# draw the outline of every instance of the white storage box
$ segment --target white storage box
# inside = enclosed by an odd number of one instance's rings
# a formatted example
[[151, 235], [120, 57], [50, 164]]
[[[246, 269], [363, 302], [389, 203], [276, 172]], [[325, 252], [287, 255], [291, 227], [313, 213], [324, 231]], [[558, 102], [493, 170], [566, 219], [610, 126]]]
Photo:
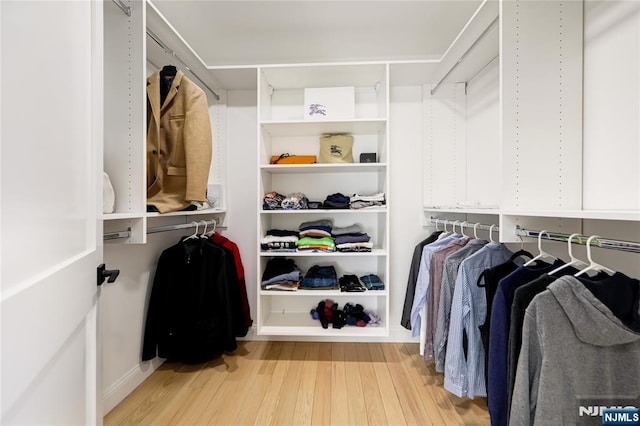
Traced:
[[345, 119], [354, 118], [355, 99], [354, 92], [354, 87], [329, 87], [327, 88], [305, 88], [304, 95], [304, 116], [305, 120], [324, 120]]

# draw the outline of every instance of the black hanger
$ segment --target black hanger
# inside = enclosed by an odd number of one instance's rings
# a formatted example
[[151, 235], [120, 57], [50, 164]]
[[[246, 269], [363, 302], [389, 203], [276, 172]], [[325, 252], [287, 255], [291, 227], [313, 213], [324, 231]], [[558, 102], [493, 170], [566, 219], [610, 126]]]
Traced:
[[175, 66], [171, 65], [165, 65], [160, 72], [160, 76], [168, 78], [175, 77], [177, 73], [177, 69]]
[[534, 256], [529, 252], [523, 249], [521, 249], [516, 252], [510, 257], [510, 260], [513, 261], [518, 257], [523, 256], [529, 257], [529, 258], [533, 259]]

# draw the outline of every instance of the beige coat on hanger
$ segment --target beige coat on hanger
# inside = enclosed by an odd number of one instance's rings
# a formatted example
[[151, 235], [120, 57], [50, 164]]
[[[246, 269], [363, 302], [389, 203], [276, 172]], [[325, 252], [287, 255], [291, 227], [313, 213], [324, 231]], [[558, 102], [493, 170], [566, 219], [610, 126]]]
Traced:
[[181, 210], [190, 205], [192, 201], [206, 202], [206, 193], [212, 154], [212, 134], [206, 96], [203, 90], [185, 76], [182, 71], [178, 71], [163, 105], [160, 105], [160, 73], [156, 72], [148, 78], [147, 85], [148, 104], [147, 119], [148, 123], [147, 134], [147, 204], [153, 205], [162, 213]]

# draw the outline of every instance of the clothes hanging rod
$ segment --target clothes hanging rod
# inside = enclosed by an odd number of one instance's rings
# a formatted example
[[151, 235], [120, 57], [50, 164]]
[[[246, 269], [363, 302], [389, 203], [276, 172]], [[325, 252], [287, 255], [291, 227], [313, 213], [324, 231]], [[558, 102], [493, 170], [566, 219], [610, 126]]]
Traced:
[[482, 230], [499, 232], [500, 228], [498, 226], [494, 225], [479, 224], [479, 223], [465, 221], [436, 218], [431, 217], [430, 221], [435, 224], [452, 225], [460, 227], [468, 228], [473, 229], [473, 228]]
[[[629, 252], [640, 253], [640, 243], [636, 242], [624, 241], [598, 237], [594, 240], [600, 243], [592, 244], [592, 246]], [[553, 241], [567, 242], [571, 234], [545, 231], [531, 230], [516, 228], [516, 235], [521, 237], [538, 238]], [[588, 236], [580, 235], [572, 239], [572, 244], [577, 244], [586, 245]]]
[[499, 58], [499, 55], [497, 55], [492, 59], [479, 70], [470, 78], [468, 80], [466, 83], [467, 88], [468, 87], [474, 83], [476, 78], [478, 77], [488, 68]]
[[112, 0], [126, 15], [126, 16], [130, 17], [131, 15], [131, 8], [123, 3], [122, 0]]
[[[466, 57], [481, 40], [497, 25], [499, 19], [497, 16], [490, 24], [470, 46], [466, 50], [461, 56], [455, 63], [435, 85], [430, 92], [432, 96], [434, 95], [441, 85], [454, 70], [464, 61]], [[490, 61], [490, 63], [493, 62], [495, 58]]]
[[147, 29], [146, 34], [154, 40], [166, 53], [170, 55], [182, 64], [183, 68], [187, 71], [212, 93], [216, 99], [216, 100], [220, 100], [220, 96], [206, 83], [177, 55], [174, 51], [169, 48], [160, 40], [158, 36], [151, 31], [152, 30]]
[[[209, 220], [193, 221], [189, 223], [172, 225], [161, 226], [147, 229], [147, 234], [150, 234], [164, 232], [193, 228], [197, 226], [199, 227], [203, 227], [203, 231], [206, 222], [206, 227], [213, 226], [215, 230], [220, 222], [216, 219]], [[127, 231], [120, 231], [104, 233], [103, 240], [111, 240], [125, 238], [129, 238], [131, 235], [130, 227]]]

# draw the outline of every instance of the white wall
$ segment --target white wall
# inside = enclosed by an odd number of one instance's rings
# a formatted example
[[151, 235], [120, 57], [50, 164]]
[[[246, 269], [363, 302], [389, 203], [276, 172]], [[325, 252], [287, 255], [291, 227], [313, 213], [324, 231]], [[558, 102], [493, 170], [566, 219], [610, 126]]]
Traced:
[[585, 5], [584, 66], [584, 180], [583, 208], [598, 210], [640, 210], [640, 1], [587, 1]]
[[[244, 266], [248, 298], [251, 310], [252, 319], [256, 322], [256, 309], [257, 285], [255, 281], [257, 264], [256, 249], [258, 243], [257, 234], [257, 205], [256, 201], [257, 175], [257, 109], [256, 105], [257, 96], [255, 91], [247, 90], [229, 91], [227, 97], [227, 154], [228, 161], [227, 174], [227, 222], [228, 228], [223, 234], [238, 245]], [[248, 338], [254, 334], [252, 330]]]
[[411, 333], [400, 325], [406, 290], [409, 269], [415, 245], [427, 236], [427, 230], [423, 229], [423, 205], [422, 194], [423, 166], [422, 161], [423, 157], [422, 90], [421, 86], [412, 87], [391, 87], [390, 130], [390, 187], [392, 202], [389, 206], [390, 222], [390, 278], [389, 282], [390, 300], [390, 341], [412, 341]]
[[109, 411], [125, 397], [161, 364], [158, 360], [142, 363], [141, 358], [146, 308], [157, 261], [162, 250], [177, 242], [181, 234], [177, 232], [168, 232], [148, 235], [148, 243], [143, 245], [114, 242], [104, 243], [104, 260], [109, 269], [120, 269], [120, 275], [114, 284], [104, 284], [101, 289], [99, 313], [102, 335], [103, 357], [103, 393], [105, 414]]

